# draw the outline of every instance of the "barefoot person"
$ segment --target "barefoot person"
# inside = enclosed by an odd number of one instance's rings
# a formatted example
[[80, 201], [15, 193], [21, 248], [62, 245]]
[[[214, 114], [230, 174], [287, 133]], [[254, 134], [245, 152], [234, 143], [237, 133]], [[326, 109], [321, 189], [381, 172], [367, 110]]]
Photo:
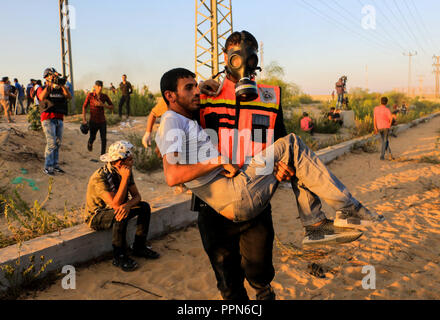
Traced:
[[[112, 228], [112, 241], [114, 257], [113, 261], [113, 265], [120, 268], [124, 271], [131, 271], [137, 268], [137, 263], [128, 256], [126, 245], [126, 234], [128, 221], [137, 215], [137, 226], [133, 248], [133, 256], [142, 257], [149, 259], [155, 259], [159, 257], [159, 254], [148, 248], [146, 244], [150, 220], [151, 211], [148, 203], [141, 201], [141, 197], [134, 181], [132, 170], [133, 163], [132, 152], [133, 145], [125, 141], [117, 141], [110, 146], [108, 152], [101, 156], [101, 161], [106, 162], [106, 165], [94, 172], [89, 181], [86, 196], [86, 211], [88, 214], [86, 221], [91, 228], [95, 230], [103, 230]], [[128, 198], [130, 193], [131, 199]]]
[[[249, 220], [260, 214], [268, 204], [278, 185], [279, 181], [273, 173], [273, 167], [276, 163], [279, 165], [294, 168], [298, 182], [306, 186], [336, 210], [335, 225], [351, 227], [365, 226], [384, 220], [383, 216], [370, 212], [355, 199], [338, 179], [333, 175], [310, 149], [295, 134], [290, 134], [278, 140], [264, 151], [254, 157], [249, 164], [240, 169], [228, 159], [220, 154], [212, 143], [207, 131], [201, 128], [191, 115], [198, 110], [200, 102], [200, 93], [194, 74], [188, 70], [180, 68], [171, 70], [164, 74], [161, 80], [161, 92], [170, 109], [163, 115], [156, 139], [160, 151], [163, 156], [164, 172], [167, 184], [171, 186], [183, 183], [195, 194], [220, 214], [232, 221], [237, 222]], [[361, 236], [363, 232], [353, 231], [346, 231], [339, 237], [335, 238], [334, 242], [350, 242]], [[315, 235], [327, 243], [326, 234]]]

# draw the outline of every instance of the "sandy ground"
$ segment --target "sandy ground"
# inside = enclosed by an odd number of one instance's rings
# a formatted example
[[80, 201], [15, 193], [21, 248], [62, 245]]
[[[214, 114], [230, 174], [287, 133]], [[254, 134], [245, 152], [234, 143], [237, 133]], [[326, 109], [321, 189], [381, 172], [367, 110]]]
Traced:
[[[300, 247], [303, 233], [291, 191], [284, 187], [279, 189], [272, 202], [276, 240], [274, 244], [274, 265], [277, 273], [272, 284], [279, 299], [440, 299], [440, 165], [419, 161], [425, 156], [434, 156], [440, 160], [439, 141], [440, 118], [436, 118], [428, 123], [422, 124], [403, 133], [390, 141], [394, 155], [410, 161], [379, 161], [379, 153], [354, 153], [344, 156], [330, 164], [330, 168], [349, 188], [356, 198], [367, 206], [386, 216], [386, 222], [370, 229], [356, 242], [335, 247], [326, 247], [305, 250]], [[61, 279], [44, 291], [30, 294], [29, 299], [220, 299], [214, 275], [203, 249], [197, 227], [193, 226], [152, 241], [152, 247], [163, 255], [156, 261], [139, 260], [140, 268], [132, 273], [125, 273], [112, 266], [110, 260], [77, 269], [75, 290], [62, 290]], [[362, 286], [362, 268], [367, 265], [374, 266], [376, 275], [376, 289], [365, 290]], [[326, 278], [317, 278], [308, 273], [307, 265], [314, 262], [324, 267]], [[117, 281], [137, 286], [161, 296], [161, 298], [129, 286], [111, 283]], [[334, 211], [324, 206], [329, 218], [334, 217]], [[245, 283], [252, 297], [255, 292]], [[140, 175], [145, 180], [151, 179], [146, 175]]]

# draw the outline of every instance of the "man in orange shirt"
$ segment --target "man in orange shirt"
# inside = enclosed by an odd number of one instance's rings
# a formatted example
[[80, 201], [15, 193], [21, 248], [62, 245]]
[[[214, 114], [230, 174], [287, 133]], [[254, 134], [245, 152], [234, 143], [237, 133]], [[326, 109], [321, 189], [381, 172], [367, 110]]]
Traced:
[[380, 133], [382, 143], [380, 160], [384, 160], [385, 153], [388, 148], [389, 150], [389, 143], [388, 139], [392, 121], [392, 115], [391, 111], [387, 108], [388, 98], [383, 96], [381, 99], [381, 105], [374, 108], [374, 130], [375, 134]]
[[142, 142], [145, 148], [147, 148], [151, 146], [152, 136], [151, 136], [154, 124], [157, 118], [161, 117], [168, 109], [167, 105], [162, 97], [158, 98], [157, 103], [150, 113], [147, 120], [147, 124], [146, 131], [143, 137]]

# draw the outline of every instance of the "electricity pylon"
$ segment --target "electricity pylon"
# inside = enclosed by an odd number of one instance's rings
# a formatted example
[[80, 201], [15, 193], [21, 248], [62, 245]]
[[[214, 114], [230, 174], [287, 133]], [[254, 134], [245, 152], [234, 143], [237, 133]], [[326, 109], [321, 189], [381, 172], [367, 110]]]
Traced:
[[195, 22], [195, 72], [198, 80], [206, 80], [217, 74], [224, 63], [222, 48], [227, 38], [233, 31], [232, 16], [232, 7], [231, 0], [195, 0], [196, 17]]
[[433, 65], [434, 69], [433, 73], [435, 74], [435, 98], [440, 98], [440, 56], [436, 56], [434, 55], [433, 57], [434, 61]]
[[[68, 0], [59, 0], [60, 29], [61, 39], [61, 49], [62, 67], [62, 71], [63, 75], [67, 78], [70, 83], [72, 87], [72, 91], [74, 92], [74, 83], [73, 74], [72, 57], [71, 44], [70, 29], [71, 23], [70, 25], [69, 9]], [[72, 106], [75, 106], [74, 95], [72, 95]]]

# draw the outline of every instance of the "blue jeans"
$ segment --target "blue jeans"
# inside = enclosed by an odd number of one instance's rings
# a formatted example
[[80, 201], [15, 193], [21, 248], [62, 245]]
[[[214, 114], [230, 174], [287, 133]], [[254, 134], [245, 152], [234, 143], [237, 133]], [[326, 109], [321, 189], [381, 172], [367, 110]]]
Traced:
[[54, 167], [58, 167], [59, 163], [58, 164], [59, 158], [59, 149], [61, 145], [63, 130], [63, 120], [59, 119], [51, 119], [42, 121], [42, 127], [46, 137], [45, 162], [45, 169], [53, 169]]
[[[239, 174], [230, 180], [222, 175], [217, 176], [207, 184], [192, 189], [193, 193], [219, 213], [231, 205], [234, 215], [234, 222], [246, 221], [254, 218], [266, 208], [269, 203], [279, 184], [273, 173], [273, 165], [277, 162], [281, 161], [295, 169], [295, 177], [292, 181], [292, 190], [297, 196], [297, 200], [302, 208], [313, 205], [309, 208], [313, 211], [320, 212], [320, 203], [319, 199], [323, 200], [335, 210], [353, 206], [358, 206], [359, 202], [351, 194], [339, 179], [335, 177], [315, 154], [304, 143], [299, 137], [292, 133], [282, 138], [254, 157], [249, 165], [245, 165]], [[308, 215], [305, 211], [306, 215], [302, 217], [304, 225], [310, 225], [326, 218], [321, 211], [321, 216]], [[299, 191], [310, 191], [312, 196], [298, 197]]]

